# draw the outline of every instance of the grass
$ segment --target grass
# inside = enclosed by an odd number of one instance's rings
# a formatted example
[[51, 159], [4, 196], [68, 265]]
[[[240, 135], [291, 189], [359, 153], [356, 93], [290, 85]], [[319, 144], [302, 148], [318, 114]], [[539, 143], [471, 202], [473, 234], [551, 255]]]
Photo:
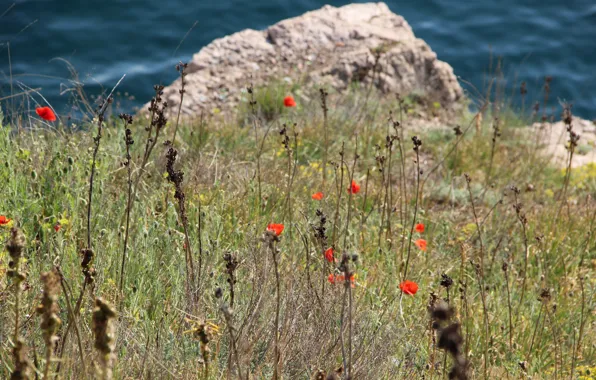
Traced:
[[[461, 378], [593, 378], [596, 368], [594, 216], [594, 167], [573, 169], [566, 185], [566, 170], [552, 167], [535, 147], [535, 140], [522, 126], [530, 123], [523, 117], [504, 110], [495, 140], [493, 117], [487, 112], [478, 130], [472, 113], [450, 114], [434, 102], [417, 101], [419, 95], [399, 101], [354, 85], [346, 93], [327, 96], [328, 117], [324, 119], [318, 90], [275, 83], [264, 89], [254, 89], [256, 106], [252, 111], [248, 96], [231, 118], [217, 111], [208, 117], [177, 122], [175, 113], [162, 128], [150, 158], [145, 155], [148, 121], [138, 115], [129, 126], [114, 117], [104, 120], [101, 143], [96, 144], [97, 120], [76, 130], [34, 121], [34, 129], [5, 124], [0, 130], [0, 214], [13, 220], [0, 228], [0, 239], [8, 240], [16, 227], [25, 234], [26, 245], [18, 268], [26, 277], [22, 284], [10, 277], [9, 251], [0, 250], [0, 377], [7, 379], [16, 367], [12, 351], [19, 338], [28, 348], [26, 366], [40, 379], [45, 371], [61, 378], [224, 378], [350, 378], [354, 379], [443, 378], [451, 371]], [[62, 324], [54, 330], [42, 327], [35, 310], [44, 296], [41, 273], [59, 270], [63, 292], [49, 291], [55, 303], [42, 314], [49, 319], [54, 309]], [[426, 127], [415, 115], [441, 115], [445, 126]], [[407, 278], [420, 286], [416, 295], [402, 294], [398, 284]], [[91, 219], [87, 218], [91, 166], [95, 167]], [[298, 92], [296, 108], [282, 108], [283, 96]], [[93, 261], [82, 266], [81, 252], [92, 246]], [[266, 231], [269, 223], [285, 224], [281, 235]], [[327, 262], [323, 253], [332, 246], [336, 262]], [[347, 192], [351, 179], [361, 186], [359, 193]], [[425, 252], [413, 243], [419, 238], [429, 243]], [[163, 144], [177, 128], [175, 145]], [[424, 233], [414, 232], [413, 223], [424, 223]], [[312, 200], [312, 193], [324, 192], [322, 201]], [[15, 300], [20, 323], [15, 335]], [[412, 136], [423, 142], [416, 152]]]

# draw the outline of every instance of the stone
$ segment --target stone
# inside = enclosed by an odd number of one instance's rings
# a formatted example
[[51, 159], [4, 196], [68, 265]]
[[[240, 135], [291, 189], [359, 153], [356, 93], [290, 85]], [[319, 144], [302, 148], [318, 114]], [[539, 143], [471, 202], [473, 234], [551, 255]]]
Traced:
[[[440, 104], [445, 109], [459, 108], [464, 95], [450, 65], [437, 59], [436, 55], [423, 40], [416, 38], [411, 28], [404, 18], [391, 12], [385, 3], [349, 4], [340, 8], [329, 6], [280, 22], [262, 31], [246, 30], [215, 40], [195, 54], [188, 66], [186, 80], [186, 93], [182, 107], [183, 114], [192, 116], [218, 109], [224, 112], [234, 107], [238, 100], [242, 98], [241, 91], [251, 84], [256, 88], [265, 85], [272, 80], [287, 77], [317, 86], [330, 86], [339, 91], [346, 89], [352, 81], [371, 83], [376, 52], [381, 52], [376, 77], [374, 83], [380, 91], [405, 96], [414, 92]], [[177, 110], [180, 100], [179, 91], [181, 83], [179, 79], [164, 89], [164, 98], [168, 101], [171, 110]]]
[[[569, 153], [567, 149], [569, 139], [569, 135], [566, 125], [561, 121], [552, 123], [548, 122], [543, 123], [539, 122], [532, 124], [529, 128], [529, 135], [536, 140], [543, 154], [550, 159], [551, 164], [556, 167], [564, 168], [568, 166]], [[574, 116], [572, 123], [573, 131], [579, 134], [580, 138], [574, 154], [571, 167], [575, 168], [596, 162], [596, 122], [579, 118]]]

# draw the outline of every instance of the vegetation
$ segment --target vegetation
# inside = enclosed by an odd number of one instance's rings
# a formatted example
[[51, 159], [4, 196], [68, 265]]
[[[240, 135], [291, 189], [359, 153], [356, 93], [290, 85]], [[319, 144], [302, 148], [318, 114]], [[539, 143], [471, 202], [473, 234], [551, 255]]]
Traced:
[[[531, 120], [485, 100], [477, 112], [456, 114], [418, 96], [392, 98], [356, 84], [343, 94], [276, 83], [264, 89], [249, 89], [242, 104], [231, 112], [214, 111], [198, 120], [186, 120], [162, 104], [159, 86], [147, 114], [113, 117], [109, 98], [99, 105], [94, 118], [74, 129], [65, 118], [50, 123], [33, 116], [28, 129], [17, 122], [0, 127], [0, 216], [0, 238], [8, 243], [0, 255], [0, 378], [188, 378], [361, 379], [434, 378], [594, 378], [596, 357], [594, 250], [596, 174], [592, 168], [552, 168], [527, 127]], [[570, 137], [569, 152], [575, 149], [570, 107], [564, 109]], [[294, 94], [296, 107], [285, 107], [284, 96]], [[435, 114], [442, 122], [428, 121]]]

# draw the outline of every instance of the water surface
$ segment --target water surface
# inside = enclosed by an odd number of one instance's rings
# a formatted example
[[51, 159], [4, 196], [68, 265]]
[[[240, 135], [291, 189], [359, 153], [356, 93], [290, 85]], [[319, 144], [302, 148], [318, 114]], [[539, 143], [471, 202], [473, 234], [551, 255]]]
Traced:
[[[338, 7], [350, 1], [288, 0], [220, 0], [216, 1], [160, 0], [0, 0], [0, 34], [0, 98], [10, 95], [9, 79], [11, 70], [15, 85], [13, 92], [20, 91], [18, 84], [35, 88], [41, 87], [43, 96], [61, 112], [69, 112], [72, 106], [69, 100], [72, 77], [62, 57], [75, 67], [89, 94], [100, 94], [103, 89], [113, 86], [124, 73], [128, 74], [120, 88], [119, 103], [128, 111], [151, 98], [153, 83], [170, 84], [176, 77], [175, 65], [179, 60], [187, 61], [198, 51], [212, 40], [247, 28], [262, 29], [281, 20], [319, 8], [327, 3]], [[507, 78], [511, 81], [527, 81], [531, 100], [539, 100], [544, 76], [552, 76], [552, 107], [560, 101], [573, 101], [575, 113], [587, 118], [596, 118], [596, 2], [587, 0], [556, 1], [552, 0], [510, 0], [492, 1], [430, 0], [406, 1], [390, 0], [386, 2], [393, 12], [404, 15], [417, 36], [427, 41], [440, 59], [450, 63], [470, 93], [482, 88], [493, 55], [493, 71], [498, 57], [502, 57]]]

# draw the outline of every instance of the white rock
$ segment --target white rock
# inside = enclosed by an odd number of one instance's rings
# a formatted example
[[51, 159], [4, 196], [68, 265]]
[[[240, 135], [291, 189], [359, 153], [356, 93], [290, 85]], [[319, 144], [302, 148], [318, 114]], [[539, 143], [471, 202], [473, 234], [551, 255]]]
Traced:
[[[338, 90], [344, 90], [354, 80], [371, 82], [370, 68], [375, 59], [371, 49], [383, 47], [384, 53], [380, 61], [380, 74], [375, 84], [381, 91], [406, 95], [412, 92], [423, 93], [431, 100], [440, 102], [443, 108], [453, 108], [463, 96], [463, 92], [450, 65], [437, 59], [436, 55], [424, 41], [416, 38], [404, 18], [391, 12], [384, 3], [353, 4], [338, 8], [327, 6], [295, 18], [282, 21], [263, 31], [245, 30], [214, 41], [195, 54], [187, 69], [187, 92], [194, 94], [185, 98], [182, 110], [186, 115], [197, 115], [203, 110], [208, 112], [215, 108], [224, 110], [235, 105], [234, 101], [245, 87], [251, 83], [256, 87], [266, 84], [269, 80], [284, 77], [301, 78], [314, 85], [323, 84], [334, 86]], [[163, 90], [172, 110], [178, 108], [180, 82], [180, 78]], [[229, 96], [208, 96], [208, 88], [228, 88]]]

